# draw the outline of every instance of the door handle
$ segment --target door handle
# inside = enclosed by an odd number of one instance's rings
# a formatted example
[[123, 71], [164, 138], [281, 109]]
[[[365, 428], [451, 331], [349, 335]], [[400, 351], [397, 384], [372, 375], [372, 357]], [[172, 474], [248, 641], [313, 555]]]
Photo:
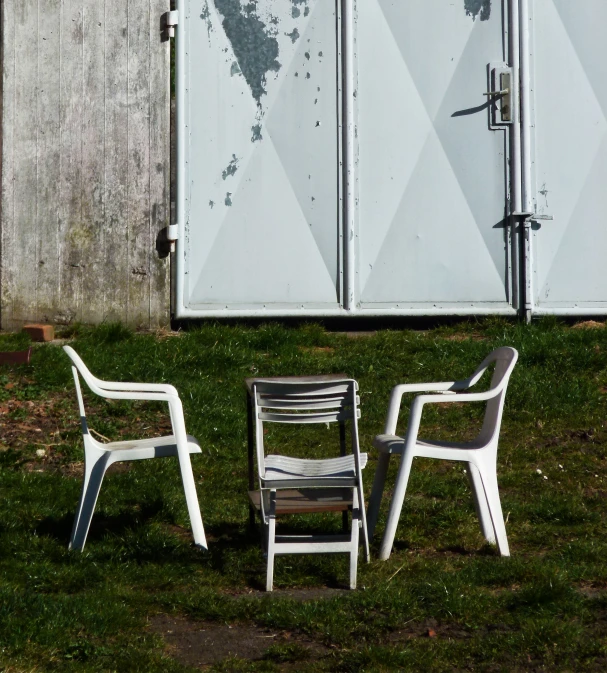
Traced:
[[490, 101], [496, 104], [499, 103], [499, 108], [497, 105], [493, 107], [492, 117], [494, 124], [507, 124], [512, 122], [512, 110], [511, 106], [512, 86], [511, 80], [512, 78], [510, 69], [503, 69], [493, 68], [491, 74], [491, 85], [496, 90], [486, 91], [483, 95], [488, 97]]

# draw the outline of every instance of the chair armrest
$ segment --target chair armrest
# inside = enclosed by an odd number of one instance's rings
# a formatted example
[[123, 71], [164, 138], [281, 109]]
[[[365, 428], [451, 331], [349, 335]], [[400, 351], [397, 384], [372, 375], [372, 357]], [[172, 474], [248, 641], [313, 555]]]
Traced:
[[450, 395], [421, 395], [417, 397], [415, 401], [420, 405], [436, 403], [463, 402], [474, 402], [487, 401], [497, 396], [501, 392], [501, 388], [497, 388], [488, 391], [476, 393], [458, 393]]
[[153, 393], [160, 393], [177, 396], [178, 394], [174, 386], [167, 384], [138, 383], [120, 382], [110, 382], [97, 379], [96, 382], [102, 390], [111, 391], [115, 391]]
[[106, 399], [141, 401], [161, 401], [171, 403], [179, 401], [178, 395], [161, 392], [143, 391], [124, 391], [102, 388], [93, 389], [91, 385], [91, 389], [100, 396]]
[[442, 393], [439, 397], [454, 395], [457, 390], [465, 389], [466, 385], [466, 381], [452, 381], [450, 382], [420, 383], [410, 384], [400, 384], [394, 387], [391, 393], [385, 427], [383, 434], [392, 435], [396, 434], [396, 428], [402, 397], [406, 393], [429, 392], [436, 392], [441, 391]]
[[89, 375], [85, 380], [94, 393], [106, 399], [156, 401], [174, 402], [179, 400], [178, 394], [173, 386], [161, 384], [140, 384], [113, 382], [109, 382], [98, 379]]

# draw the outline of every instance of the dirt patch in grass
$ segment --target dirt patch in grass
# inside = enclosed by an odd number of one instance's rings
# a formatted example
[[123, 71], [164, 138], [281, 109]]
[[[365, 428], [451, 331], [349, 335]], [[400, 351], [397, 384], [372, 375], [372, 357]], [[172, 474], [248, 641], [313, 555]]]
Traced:
[[60, 408], [59, 400], [55, 398], [47, 401], [38, 401], [10, 399], [0, 404], [0, 443], [8, 447], [15, 448], [19, 446], [31, 444], [43, 447], [52, 446], [56, 441], [64, 422], [65, 407]]
[[309, 661], [318, 660], [328, 655], [331, 649], [302, 635], [259, 627], [252, 624], [220, 624], [208, 622], [196, 622], [180, 617], [174, 617], [161, 614], [153, 617], [150, 621], [150, 626], [153, 632], [161, 635], [167, 647], [167, 653], [181, 664], [196, 667], [210, 666], [232, 657], [248, 660], [268, 659], [288, 664], [297, 661]]
[[[43, 472], [58, 471], [69, 477], [83, 477], [83, 462], [68, 460], [74, 447], [82, 448], [82, 439], [75, 396], [65, 393], [54, 393], [45, 399], [35, 401], [13, 397], [0, 401], [0, 452], [11, 450], [18, 456], [13, 465], [26, 472]], [[159, 415], [151, 409], [140, 406], [125, 414], [113, 412], [112, 404], [96, 399], [87, 409], [87, 417], [93, 429], [99, 419], [110, 419], [113, 426], [111, 440], [122, 440], [131, 437], [143, 437], [167, 435], [172, 432], [168, 414]], [[15, 394], [32, 383], [26, 379], [16, 377], [3, 387], [11, 394]], [[118, 463], [109, 468], [108, 473], [121, 473], [130, 470], [130, 464]], [[107, 438], [91, 429], [96, 438], [104, 442]]]
[[[284, 589], [276, 589], [270, 594], [261, 590], [249, 589], [245, 591], [229, 591], [225, 592], [234, 598], [260, 598], [271, 596], [277, 599], [286, 598], [303, 603], [311, 601], [315, 601], [328, 600], [337, 597], [343, 597], [352, 593], [350, 589], [346, 589], [327, 587], [312, 587], [308, 588]], [[260, 570], [265, 572], [265, 566]], [[211, 540], [211, 536], [206, 536]]]
[[439, 624], [434, 618], [423, 622], [415, 622], [413, 621], [394, 631], [389, 634], [387, 639], [389, 644], [395, 644], [416, 638], [447, 638], [460, 640], [472, 637], [471, 630], [456, 624]]
[[470, 333], [457, 333], [449, 335], [442, 337], [444, 340], [456, 342], [471, 341], [485, 341], [486, 337], [476, 332]]
[[314, 347], [300, 346], [299, 350], [304, 353], [308, 353], [314, 355], [329, 355], [334, 353], [335, 349], [331, 347]]
[[588, 320], [586, 321], [578, 322], [572, 326], [572, 329], [596, 329], [605, 327], [605, 323], [600, 322], [593, 320]]

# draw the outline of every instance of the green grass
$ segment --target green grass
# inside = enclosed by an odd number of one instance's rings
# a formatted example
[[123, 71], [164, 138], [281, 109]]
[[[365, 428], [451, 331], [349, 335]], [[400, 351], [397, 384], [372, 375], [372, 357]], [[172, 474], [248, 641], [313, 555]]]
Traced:
[[[155, 615], [166, 614], [197, 624], [254, 625], [288, 639], [269, 643], [257, 659], [229, 658], [211, 670], [450, 671], [604, 671], [607, 667], [607, 328], [577, 329], [550, 318], [529, 326], [495, 319], [422, 330], [382, 331], [361, 339], [328, 332], [315, 324], [294, 328], [273, 324], [257, 328], [211, 324], [176, 336], [134, 333], [118, 325], [72, 329], [66, 335], [96, 376], [106, 379], [169, 382], [177, 387], [184, 402], [187, 430], [198, 438], [204, 452], [192, 458], [209, 546], [208, 554], [192, 547], [177, 465], [173, 459], [146, 462], [107, 474], [84, 553], [69, 553], [67, 545], [80, 488], [82, 452], [73, 383], [67, 357], [57, 345], [35, 345], [30, 366], [0, 366], [0, 637], [0, 671], [187, 671], [150, 625]], [[391, 559], [359, 565], [359, 591], [335, 592], [347, 585], [348, 559], [340, 555], [277, 558], [274, 595], [263, 594], [264, 564], [257, 533], [248, 530], [244, 377], [345, 372], [359, 381], [362, 401], [361, 444], [371, 454], [365, 477], [368, 496], [377, 455], [371, 447], [372, 436], [381, 432], [391, 387], [398, 382], [440, 380], [467, 376], [493, 347], [512, 344], [521, 353], [507, 396], [499, 456], [498, 474], [512, 557], [504, 560], [482, 540], [467, 480], [459, 463], [416, 460]], [[168, 430], [163, 407], [151, 403], [107, 403], [89, 396], [91, 427], [114, 439]], [[480, 407], [430, 408], [423, 422], [427, 434], [466, 437], [480, 420]], [[268, 441], [319, 450], [332, 435], [322, 426], [296, 436], [293, 431], [271, 434]], [[18, 350], [30, 344], [24, 335], [0, 335], [0, 350]], [[339, 517], [317, 517], [312, 525], [329, 531], [339, 526]], [[375, 546], [384, 528], [387, 506], [384, 501]], [[321, 653], [312, 657], [304, 644], [317, 643]], [[387, 483], [388, 493], [397, 469], [394, 460]]]

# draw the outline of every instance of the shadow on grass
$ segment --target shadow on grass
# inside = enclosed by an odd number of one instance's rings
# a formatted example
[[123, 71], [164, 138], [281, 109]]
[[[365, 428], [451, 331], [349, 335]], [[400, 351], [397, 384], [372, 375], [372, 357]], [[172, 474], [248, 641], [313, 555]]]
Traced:
[[[160, 499], [151, 503], [141, 506], [136, 509], [124, 511], [117, 515], [109, 516], [102, 513], [93, 515], [86, 542], [98, 541], [108, 535], [118, 536], [130, 530], [137, 528], [154, 519], [163, 508], [163, 503]], [[67, 514], [60, 518], [48, 517], [42, 520], [35, 529], [35, 533], [40, 536], [47, 536], [67, 545], [71, 536], [75, 514]]]
[[[499, 552], [496, 546], [491, 545], [487, 543], [478, 548], [466, 547], [459, 545], [448, 545], [436, 548], [432, 547], [423, 548], [413, 547], [407, 540], [394, 540], [392, 552], [409, 552], [414, 551], [421, 555], [439, 555], [448, 554], [460, 556], [489, 557], [499, 557]], [[381, 538], [377, 538], [372, 546], [372, 553], [378, 554]]]
[[[238, 575], [248, 588], [265, 593], [266, 565], [261, 526], [253, 529], [246, 525], [231, 524], [207, 527], [209, 545], [207, 561], [210, 568], [226, 577]], [[292, 586], [292, 581], [305, 588], [313, 577], [314, 587], [310, 589], [299, 587], [304, 600], [309, 591], [318, 591], [318, 585], [334, 590], [343, 590], [348, 588], [347, 575], [340, 571], [336, 572], [333, 564], [322, 563], [313, 555], [297, 555], [288, 559], [292, 574], [287, 585]], [[282, 585], [280, 570], [287, 557], [278, 557], [276, 562], [275, 577], [276, 588], [280, 589]], [[301, 533], [298, 526], [289, 527], [291, 533]], [[305, 532], [310, 533], [309, 527]]]

